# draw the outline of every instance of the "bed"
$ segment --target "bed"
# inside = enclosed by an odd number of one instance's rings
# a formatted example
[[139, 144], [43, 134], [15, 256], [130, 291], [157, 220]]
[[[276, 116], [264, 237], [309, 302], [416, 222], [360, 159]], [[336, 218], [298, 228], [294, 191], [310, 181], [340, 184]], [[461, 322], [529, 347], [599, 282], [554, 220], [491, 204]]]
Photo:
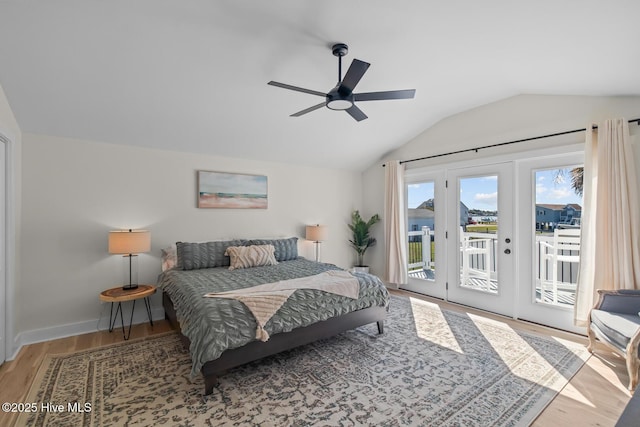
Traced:
[[[235, 240], [218, 242], [190, 243], [177, 242], [177, 265], [164, 271], [159, 277], [158, 286], [163, 292], [163, 301], [166, 317], [173, 326], [180, 330], [184, 343], [189, 349], [192, 361], [192, 375], [202, 374], [205, 381], [205, 395], [211, 394], [220, 376], [230, 369], [277, 353], [371, 323], [377, 323], [378, 331], [382, 335], [388, 307], [388, 292], [379, 277], [364, 273], [352, 273], [359, 285], [358, 297], [355, 299], [316, 289], [296, 289], [263, 327], [270, 337], [265, 341], [256, 340], [256, 318], [243, 302], [229, 298], [204, 298], [206, 293], [235, 291], [271, 283], [318, 275], [330, 271], [342, 270], [335, 265], [311, 261], [297, 255], [297, 238], [264, 240]], [[264, 247], [272, 249], [273, 257], [269, 264], [234, 269], [227, 250], [243, 246]]]

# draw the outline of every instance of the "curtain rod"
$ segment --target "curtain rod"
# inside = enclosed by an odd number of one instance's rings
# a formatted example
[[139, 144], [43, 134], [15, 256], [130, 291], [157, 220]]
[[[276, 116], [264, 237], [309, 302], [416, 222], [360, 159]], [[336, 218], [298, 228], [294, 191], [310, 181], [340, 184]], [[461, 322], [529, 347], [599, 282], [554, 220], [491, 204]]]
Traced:
[[[477, 152], [481, 149], [491, 148], [496, 147], [541, 139], [586, 131], [586, 127], [585, 128], [577, 129], [560, 132], [533, 137], [511, 141], [476, 147], [474, 148], [465, 149], [444, 153], [427, 156], [423, 157], [400, 161], [400, 164], [429, 159], [447, 156], [457, 154], [468, 152]], [[629, 123], [637, 122], [640, 126], [640, 118], [636, 118], [628, 121]], [[591, 129], [596, 129], [598, 128], [595, 124]], [[385, 167], [386, 163], [381, 165]]]

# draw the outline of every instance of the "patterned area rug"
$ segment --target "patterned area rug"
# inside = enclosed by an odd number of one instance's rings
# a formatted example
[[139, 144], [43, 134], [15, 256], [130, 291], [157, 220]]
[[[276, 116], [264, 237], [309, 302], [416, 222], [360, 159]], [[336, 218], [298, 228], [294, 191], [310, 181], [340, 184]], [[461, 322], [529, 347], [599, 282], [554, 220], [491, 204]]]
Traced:
[[[442, 310], [437, 305], [410, 298], [393, 296], [384, 335], [378, 335], [375, 323], [238, 368], [220, 378], [220, 385], [210, 397], [202, 399], [203, 383], [201, 378], [190, 379], [190, 360], [176, 332], [66, 355], [50, 355], [43, 363], [26, 401], [64, 406], [64, 412], [41, 411], [22, 415], [16, 425], [43, 426], [156, 426], [220, 426], [235, 425], [300, 426], [312, 425], [333, 426], [398, 426], [402, 425], [445, 426], [528, 426], [577, 371], [588, 357], [587, 349], [577, 344], [515, 331], [502, 323], [471, 315]], [[75, 408], [85, 408], [90, 403], [90, 411], [69, 411]]]

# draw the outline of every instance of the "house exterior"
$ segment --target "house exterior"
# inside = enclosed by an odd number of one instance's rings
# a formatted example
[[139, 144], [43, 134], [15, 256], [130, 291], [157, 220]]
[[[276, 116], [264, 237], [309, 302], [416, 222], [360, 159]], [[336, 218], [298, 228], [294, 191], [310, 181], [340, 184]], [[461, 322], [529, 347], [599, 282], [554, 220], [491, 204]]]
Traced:
[[413, 209], [408, 209], [408, 231], [417, 231], [422, 229], [422, 227], [429, 227], [430, 229], [434, 229], [434, 219], [435, 213], [433, 209], [425, 208], [415, 208]]
[[[408, 209], [408, 220], [407, 225], [408, 231], [417, 231], [424, 227], [428, 227], [433, 230], [435, 228], [434, 219], [435, 215], [434, 208], [434, 199], [430, 199], [420, 204], [417, 208], [412, 208]], [[469, 208], [462, 202], [460, 202], [460, 225], [463, 226], [468, 223], [469, 213]]]
[[575, 220], [581, 218], [581, 206], [577, 204], [536, 204], [536, 229], [538, 230], [555, 229], [560, 224], [571, 224]]

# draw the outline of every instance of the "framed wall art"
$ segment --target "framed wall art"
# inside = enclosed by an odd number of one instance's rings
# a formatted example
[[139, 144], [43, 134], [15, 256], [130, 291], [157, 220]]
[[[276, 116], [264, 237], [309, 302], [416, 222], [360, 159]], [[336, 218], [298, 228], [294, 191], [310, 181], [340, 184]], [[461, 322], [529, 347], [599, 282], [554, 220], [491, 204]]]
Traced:
[[268, 204], [267, 189], [267, 176], [208, 171], [197, 171], [197, 200], [198, 208], [223, 208], [246, 209], [266, 209]]

